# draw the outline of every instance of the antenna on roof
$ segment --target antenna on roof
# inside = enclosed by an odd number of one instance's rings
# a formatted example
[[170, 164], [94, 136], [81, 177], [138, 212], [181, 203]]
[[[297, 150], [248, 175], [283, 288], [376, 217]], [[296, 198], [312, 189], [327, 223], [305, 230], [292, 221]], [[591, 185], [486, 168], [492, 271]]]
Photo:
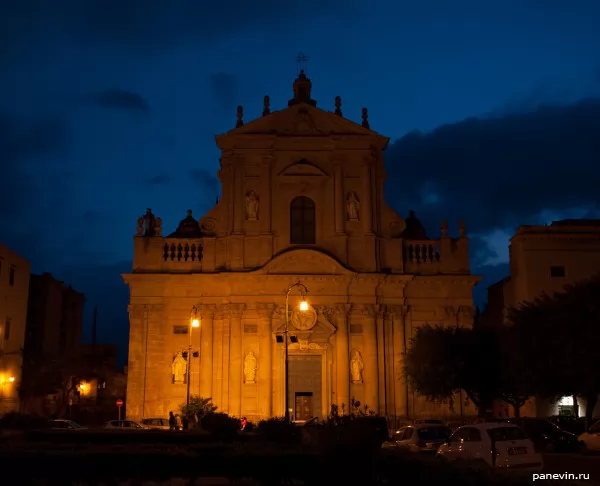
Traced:
[[296, 58], [298, 71], [297, 75], [298, 74], [305, 72], [306, 72], [309, 58], [303, 53], [299, 53]]

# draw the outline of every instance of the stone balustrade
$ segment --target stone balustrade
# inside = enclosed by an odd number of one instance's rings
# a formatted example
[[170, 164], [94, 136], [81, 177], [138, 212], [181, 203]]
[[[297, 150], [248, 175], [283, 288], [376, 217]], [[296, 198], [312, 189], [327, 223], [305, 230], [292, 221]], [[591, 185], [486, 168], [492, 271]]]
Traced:
[[202, 240], [190, 240], [172, 239], [164, 238], [164, 244], [163, 259], [165, 262], [198, 263], [202, 262], [203, 250]]
[[403, 240], [403, 252], [404, 268], [406, 273], [439, 273], [441, 269], [441, 264], [440, 241], [436, 240]]

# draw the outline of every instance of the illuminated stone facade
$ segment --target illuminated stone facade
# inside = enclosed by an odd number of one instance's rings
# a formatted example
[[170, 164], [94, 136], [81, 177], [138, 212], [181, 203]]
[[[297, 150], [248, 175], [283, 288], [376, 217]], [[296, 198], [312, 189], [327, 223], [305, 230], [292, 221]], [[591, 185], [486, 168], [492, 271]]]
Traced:
[[198, 306], [202, 324], [191, 336], [193, 348], [200, 352], [200, 359], [191, 358], [191, 393], [211, 398], [221, 411], [254, 419], [284, 415], [284, 347], [277, 339], [285, 328], [285, 291], [292, 284], [300, 280], [308, 289], [309, 312], [301, 316], [296, 309], [300, 296], [296, 288], [290, 295], [290, 330], [298, 342], [290, 344], [289, 403], [295, 419], [327, 415], [332, 404], [348, 404], [352, 397], [379, 413], [394, 417], [450, 415], [448, 406], [434, 404], [412, 394], [402, 377], [402, 355], [415, 328], [425, 323], [473, 324], [472, 288], [480, 278], [470, 275], [468, 245], [462, 224], [458, 238], [449, 237], [447, 224], [442, 223], [440, 239], [429, 239], [414, 213], [404, 220], [385, 203], [383, 192], [385, 177], [383, 154], [389, 140], [370, 129], [365, 109], [362, 125], [343, 118], [338, 98], [335, 113], [319, 109], [310, 97], [311, 83], [302, 73], [294, 83], [294, 95], [285, 110], [270, 112], [268, 97], [262, 117], [244, 125], [241, 107], [236, 128], [215, 138], [222, 153], [218, 174], [222, 187], [222, 199], [197, 222], [190, 211], [173, 235], [162, 236], [162, 221], [149, 212], [138, 220], [138, 233], [134, 238], [133, 272], [122, 276], [130, 289], [130, 338], [128, 372], [127, 413], [130, 418], [165, 416], [185, 401], [186, 383], [178, 354], [187, 351], [191, 307]]
[[0, 244], [0, 414], [16, 411], [20, 410], [19, 390], [22, 384], [22, 351], [25, 339], [30, 276], [30, 265], [28, 261], [13, 252], [4, 245]]
[[[511, 240], [509, 249], [510, 261], [510, 275], [488, 287], [488, 305], [483, 317], [483, 323], [487, 325], [503, 325], [507, 319], [507, 310], [525, 301], [532, 301], [544, 293], [551, 295], [563, 290], [565, 286], [597, 275], [600, 271], [600, 220], [571, 219], [567, 220], [554, 221], [550, 225], [520, 226]], [[572, 396], [556, 402], [542, 399], [531, 399], [521, 410], [521, 416], [547, 416], [571, 412], [562, 410], [573, 406]], [[579, 414], [584, 412], [584, 400], [579, 398]], [[596, 409], [596, 416], [600, 411], [600, 402]]]

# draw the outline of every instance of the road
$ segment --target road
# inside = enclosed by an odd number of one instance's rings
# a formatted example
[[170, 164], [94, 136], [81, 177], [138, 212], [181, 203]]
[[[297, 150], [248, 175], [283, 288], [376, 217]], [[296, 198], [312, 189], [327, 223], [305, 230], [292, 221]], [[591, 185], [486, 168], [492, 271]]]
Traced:
[[591, 484], [600, 484], [600, 455], [584, 454], [554, 454], [548, 453], [544, 455], [544, 473], [570, 473], [577, 474], [582, 473], [589, 474], [589, 481], [584, 482]]

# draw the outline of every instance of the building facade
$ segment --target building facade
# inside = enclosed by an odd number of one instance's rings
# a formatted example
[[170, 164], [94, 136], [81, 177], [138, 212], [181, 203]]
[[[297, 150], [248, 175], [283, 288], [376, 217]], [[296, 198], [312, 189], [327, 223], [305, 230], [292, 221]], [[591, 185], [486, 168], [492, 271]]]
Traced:
[[23, 352], [26, 330], [27, 308], [30, 274], [30, 265], [28, 261], [13, 252], [4, 245], [0, 244], [0, 415], [20, 410], [19, 390], [22, 382], [22, 375]]
[[[333, 113], [318, 108], [311, 96], [311, 82], [302, 72], [293, 84], [294, 95], [284, 110], [271, 112], [267, 96], [262, 117], [244, 124], [242, 107], [238, 108], [237, 128], [215, 138], [222, 152], [218, 174], [222, 187], [222, 199], [197, 221], [190, 210], [173, 234], [162, 235], [162, 220], [149, 211], [137, 221], [132, 272], [122, 276], [130, 290], [130, 334], [126, 414], [131, 418], [165, 416], [185, 401], [189, 363], [191, 393], [211, 398], [222, 412], [255, 419], [285, 415], [284, 335], [286, 290], [299, 280], [308, 290], [309, 311], [299, 311], [300, 292], [294, 287], [289, 297], [289, 350], [288, 403], [295, 420], [328, 416], [332, 404], [348, 407], [352, 397], [378, 413], [397, 418], [449, 414], [448, 406], [431, 403], [412, 393], [403, 377], [403, 354], [416, 327], [426, 323], [472, 325], [473, 309], [472, 290], [479, 278], [470, 274], [468, 244], [463, 223], [457, 237], [450, 237], [447, 223], [442, 223], [439, 238], [430, 239], [413, 212], [405, 220], [386, 204], [383, 191], [385, 178], [383, 152], [390, 140], [370, 129], [367, 110], [363, 109], [361, 125], [344, 118], [338, 97]], [[200, 328], [189, 328], [193, 308], [202, 322]], [[186, 359], [190, 344], [194, 352]]]
[[[507, 321], [507, 312], [509, 308], [518, 306], [521, 302], [532, 301], [544, 293], [551, 295], [564, 290], [565, 286], [597, 275], [600, 271], [600, 220], [571, 220], [555, 221], [548, 225], [534, 226], [520, 226], [510, 241], [509, 254], [510, 275], [488, 287], [488, 305], [483, 318], [483, 323], [487, 325], [504, 325]], [[572, 397], [565, 397], [555, 403], [543, 399], [531, 400], [523, 408], [521, 413], [525, 416], [548, 416], [574, 412], [575, 403]], [[577, 415], [584, 410], [580, 403]]]
[[75, 365], [81, 353], [81, 344], [85, 296], [48, 273], [32, 275], [30, 283], [26, 334], [24, 351], [23, 380], [21, 391], [24, 410], [30, 413], [50, 414], [59, 413], [63, 404], [66, 385], [65, 377]]

